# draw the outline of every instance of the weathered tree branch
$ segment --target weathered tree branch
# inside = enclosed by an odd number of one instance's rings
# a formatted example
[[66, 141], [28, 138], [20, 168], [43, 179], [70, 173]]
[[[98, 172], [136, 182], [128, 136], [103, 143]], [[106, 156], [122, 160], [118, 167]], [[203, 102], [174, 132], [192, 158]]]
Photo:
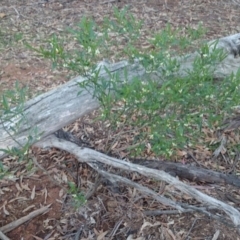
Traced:
[[235, 226], [239, 226], [240, 222], [240, 213], [238, 210], [227, 204], [211, 197], [182, 182], [176, 178], [163, 171], [147, 168], [143, 166], [119, 160], [108, 156], [93, 150], [86, 148], [82, 148], [71, 142], [56, 138], [54, 135], [52, 135], [35, 144], [36, 146], [44, 148], [55, 147], [66, 151], [76, 156], [79, 162], [84, 162], [89, 164], [93, 164], [102, 163], [117, 168], [132, 172], [137, 172], [147, 177], [154, 178], [158, 180], [164, 181], [168, 183], [185, 193], [199, 201], [211, 206], [215, 207], [225, 212], [233, 222]]
[[236, 176], [228, 174], [229, 175], [214, 171], [193, 166], [186, 165], [181, 163], [176, 163], [164, 161], [156, 160], [137, 159], [133, 159], [132, 162], [138, 164], [151, 168], [165, 171], [166, 172], [173, 176], [177, 176], [182, 179], [187, 179], [191, 181], [199, 182], [223, 184], [229, 184], [237, 187], [240, 188], [240, 179]]
[[[13, 147], [19, 147], [19, 142], [21, 146], [27, 143], [30, 130], [35, 127], [41, 135], [31, 143], [41, 147], [56, 147], [67, 151], [75, 155], [80, 162], [85, 162], [93, 167], [97, 167], [97, 163], [102, 163], [128, 171], [135, 171], [145, 176], [164, 181], [174, 186], [181, 191], [210, 206], [223, 210], [238, 228], [240, 224], [240, 212], [231, 206], [200, 192], [175, 178], [163, 171], [148, 168], [143, 166], [122, 161], [116, 159], [86, 148], [79, 148], [76, 144], [56, 138], [52, 133], [73, 122], [78, 118], [99, 107], [98, 101], [93, 98], [93, 88], [88, 91], [84, 90], [79, 94], [80, 89], [78, 83], [89, 80], [87, 77], [78, 77], [63, 85], [53, 90], [38, 96], [25, 104], [23, 114], [25, 121], [21, 124], [17, 133], [13, 133], [11, 129], [15, 128], [22, 116], [16, 116], [10, 121], [4, 121], [5, 116], [2, 117], [3, 121], [0, 125], [0, 149], [5, 149]], [[111, 74], [118, 74], [120, 81], [129, 81], [130, 85], [133, 78], [138, 77], [143, 81], [147, 81], [150, 77], [155, 79], [161, 85], [163, 81], [166, 81], [161, 73], [163, 69], [159, 68], [159, 71], [153, 73], [149, 76], [141, 65], [137, 62], [131, 64], [125, 61], [113, 64], [109, 64], [104, 62], [100, 64], [101, 68], [99, 77], [103, 78], [107, 81], [111, 81]], [[217, 44], [217, 48], [222, 48], [226, 51], [227, 55], [226, 59], [219, 63], [214, 63], [214, 66], [210, 66], [214, 70], [213, 77], [220, 80], [229, 75], [237, 72], [240, 66], [240, 59], [239, 55], [240, 51], [240, 34], [236, 34], [219, 40]], [[182, 57], [175, 57], [179, 62], [180, 66], [179, 70], [172, 75], [184, 77], [193, 69], [193, 64], [196, 57], [202, 57], [200, 52], [196, 52]], [[144, 189], [130, 182], [124, 180], [116, 175], [115, 180], [121, 181], [129, 184], [144, 192]], [[163, 198], [157, 198], [162, 202], [181, 210], [181, 207]], [[155, 196], [154, 194], [145, 189], [145, 194]], [[213, 48], [213, 42], [209, 42], [209, 47]], [[0, 158], [4, 156], [4, 153], [0, 152]], [[128, 79], [124, 78], [127, 70]], [[108, 173], [104, 173], [99, 170], [98, 171], [106, 175]], [[10, 137], [9, 132], [14, 135]], [[108, 73], [104, 68], [108, 68]], [[37, 144], [36, 140], [41, 140]]]
[[28, 215], [21, 218], [4, 226], [3, 225], [0, 229], [1, 232], [6, 233], [7, 233], [18, 227], [24, 223], [42, 214], [43, 214], [47, 213], [50, 209], [51, 204], [48, 205], [34, 211], [28, 214]]
[[0, 239], [5, 240], [11, 240], [9, 238], [0, 231]]
[[[99, 107], [99, 104], [97, 100], [93, 98], [93, 91], [83, 91], [78, 95], [80, 89], [78, 85], [79, 82], [88, 81], [87, 77], [78, 77], [53, 90], [38, 96], [26, 103], [22, 114], [25, 118], [24, 124], [21, 124], [17, 134], [13, 134], [11, 129], [15, 128], [21, 117], [20, 115], [15, 117], [10, 121], [4, 121], [0, 126], [0, 149], [5, 149], [13, 147], [19, 147], [18, 143], [24, 145], [28, 140], [29, 132], [34, 126], [37, 129], [40, 139], [45, 137], [65, 126], [73, 122], [78, 118]], [[220, 79], [238, 71], [240, 65], [239, 48], [240, 33], [220, 39], [217, 44], [217, 47], [225, 49], [228, 54], [226, 59], [222, 62], [212, 67], [216, 69], [213, 76]], [[126, 61], [113, 64], [109, 64], [105, 62], [100, 63], [101, 70], [99, 76], [107, 81], [111, 81], [111, 76], [105, 71], [104, 67], [106, 67], [111, 74], [118, 74], [120, 81], [127, 81], [131, 82], [134, 77], [138, 77], [144, 81], [147, 81], [148, 77], [150, 77], [142, 66], [137, 62], [131, 64]], [[192, 70], [194, 59], [201, 54], [197, 52], [181, 57], [176, 57], [180, 64], [180, 69], [174, 75], [186, 76], [188, 71]], [[165, 80], [161, 74], [162, 70], [160, 67], [158, 72], [151, 73], [151, 77], [155, 79], [161, 84]], [[209, 44], [211, 49], [213, 47], [213, 40]], [[8, 135], [10, 131], [13, 135], [14, 139]], [[127, 71], [128, 79], [125, 79], [125, 72]], [[0, 158], [5, 155], [0, 151]]]
[[[99, 107], [98, 101], [92, 97], [92, 93], [84, 90], [79, 95], [80, 89], [78, 83], [88, 80], [86, 77], [78, 77], [63, 85], [55, 89], [36, 97], [25, 104], [23, 115], [26, 119], [20, 127], [18, 133], [13, 136], [15, 140], [9, 135], [8, 131], [12, 132], [10, 128], [15, 128], [22, 116], [20, 115], [11, 120], [11, 122], [7, 121], [0, 124], [0, 149], [5, 149], [13, 147], [19, 147], [18, 142], [23, 145], [27, 142], [27, 138], [31, 129], [35, 127], [40, 134], [38, 138], [43, 138], [63, 127], [73, 122], [80, 117], [90, 112]], [[130, 80], [138, 75], [142, 76], [145, 70], [138, 64], [128, 65], [126, 61], [124, 61], [110, 65], [105, 63], [101, 65], [106, 66], [113, 75], [116, 71], [123, 80], [126, 67], [129, 73], [128, 76]], [[105, 71], [103, 66], [101, 66], [100, 76], [109, 79], [110, 76]], [[0, 158], [4, 155], [1, 151], [0, 153]]]

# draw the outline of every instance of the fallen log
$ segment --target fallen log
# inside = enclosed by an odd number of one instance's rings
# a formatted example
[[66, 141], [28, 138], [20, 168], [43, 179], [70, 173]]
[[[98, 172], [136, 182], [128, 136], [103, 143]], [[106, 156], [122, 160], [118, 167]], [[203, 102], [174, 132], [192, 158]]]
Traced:
[[42, 207], [39, 209], [35, 210], [27, 215], [8, 224], [4, 226], [0, 227], [0, 231], [4, 233], [7, 233], [18, 227], [28, 221], [29, 221], [34, 218], [42, 214], [43, 214], [47, 213], [50, 209], [51, 204], [48, 205], [43, 207]]
[[[88, 91], [84, 90], [79, 94], [79, 82], [88, 81], [88, 77], [78, 77], [63, 85], [53, 90], [38, 96], [25, 104], [23, 112], [24, 121], [19, 124], [21, 118], [20, 114], [9, 121], [3, 116], [1, 117], [2, 121], [0, 124], [0, 149], [6, 149], [23, 145], [28, 141], [29, 132], [35, 127], [39, 134], [34, 138], [31, 144], [42, 147], [56, 147], [67, 151], [75, 155], [80, 162], [85, 162], [101, 174], [112, 178], [113, 181], [124, 182], [130, 184], [134, 187], [141, 189], [139, 186], [121, 178], [121, 177], [112, 175], [99, 169], [97, 165], [98, 162], [102, 163], [131, 172], [135, 171], [145, 176], [167, 182], [177, 188], [181, 191], [193, 197], [199, 201], [224, 211], [232, 221], [238, 228], [240, 224], [240, 214], [238, 210], [229, 205], [200, 192], [175, 178], [163, 171], [147, 168], [141, 165], [124, 162], [86, 148], [81, 148], [71, 142], [58, 139], [52, 133], [73, 122], [80, 117], [99, 107], [99, 102], [93, 96], [93, 89]], [[131, 84], [132, 79], [137, 77], [143, 81], [145, 81], [150, 77], [159, 81], [159, 85], [168, 79], [163, 79], [162, 74], [163, 69], [159, 68], [159, 71], [152, 73], [147, 73], [141, 64], [137, 61], [132, 64], [126, 61], [113, 64], [103, 62], [99, 64], [100, 73], [98, 77], [103, 78], [107, 81], [111, 81], [111, 74], [118, 74], [120, 81], [127, 81]], [[240, 51], [240, 33], [220, 39], [216, 44], [209, 42], [210, 49], [215, 47], [224, 49], [228, 56], [223, 61], [211, 66], [214, 70], [213, 77], [221, 80], [225, 77], [237, 72], [240, 65], [240, 59], [239, 55]], [[182, 57], [176, 57], [181, 67], [173, 74], [185, 77], [193, 68], [193, 63], [196, 57], [201, 57], [201, 53], [197, 51]], [[143, 187], [146, 194], [153, 196], [163, 203], [181, 210], [181, 206], [166, 199], [158, 197]], [[11, 130], [19, 125], [16, 133]], [[0, 158], [4, 156], [4, 152], [0, 152]], [[126, 70], [128, 79], [126, 79]]]
[[[79, 95], [80, 88], [78, 83], [85, 81], [89, 81], [87, 77], [78, 77], [46, 93], [42, 94], [27, 102], [24, 106], [22, 114], [14, 117], [11, 121], [6, 121], [5, 115], [1, 117], [2, 120], [0, 124], [0, 149], [6, 149], [26, 144], [30, 132], [33, 128], [37, 129], [37, 134], [33, 137], [32, 144], [37, 141], [45, 137], [67, 125], [84, 115], [99, 107], [99, 102], [93, 96], [93, 89], [88, 91], [84, 90]], [[118, 74], [120, 81], [127, 81], [131, 82], [133, 78], [137, 77], [144, 81], [150, 77], [158, 80], [161, 86], [163, 80], [161, 68], [153, 73], [147, 73], [138, 61], [132, 64], [126, 61], [121, 61], [121, 62], [110, 64], [106, 62], [101, 62], [97, 68], [101, 68], [99, 78], [103, 78], [107, 81], [111, 81], [111, 74]], [[214, 77], [220, 79], [237, 72], [240, 65], [240, 59], [239, 54], [240, 50], [240, 33], [219, 39], [215, 45], [213, 41], [209, 42], [210, 49], [215, 47], [224, 49], [228, 56], [221, 62], [212, 66], [214, 69]], [[193, 68], [193, 62], [196, 57], [201, 55], [197, 50], [196, 52], [180, 57], [176, 57], [180, 65], [179, 70], [173, 74], [175, 75], [179, 75], [183, 77]], [[17, 134], [11, 129], [15, 129], [19, 124]], [[20, 124], [18, 123], [24, 115], [24, 120]], [[0, 152], [0, 158], [6, 155], [2, 152]], [[105, 71], [105, 66], [109, 70]], [[128, 79], [125, 77], [127, 72]]]

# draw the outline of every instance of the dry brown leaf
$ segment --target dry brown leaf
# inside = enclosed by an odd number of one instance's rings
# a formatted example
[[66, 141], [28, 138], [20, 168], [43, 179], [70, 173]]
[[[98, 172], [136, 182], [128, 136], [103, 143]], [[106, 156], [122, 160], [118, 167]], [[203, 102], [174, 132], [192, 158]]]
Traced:
[[35, 192], [36, 186], [34, 184], [34, 186], [31, 193], [31, 197], [30, 197], [32, 201], [35, 197]]
[[59, 192], [59, 197], [62, 198], [64, 194], [64, 190], [62, 188]]
[[29, 191], [31, 190], [28, 185], [29, 184], [24, 184], [22, 183], [21, 185], [22, 189]]
[[0, 18], [2, 18], [6, 17], [6, 14], [4, 13], [0, 13]]
[[41, 238], [34, 235], [32, 235], [33, 238], [37, 240], [45, 240]]
[[63, 204], [63, 201], [62, 201], [58, 199], [56, 199], [56, 203], [57, 202], [61, 204]]
[[119, 205], [117, 201], [112, 200], [108, 200], [110, 201], [107, 201], [106, 206], [109, 211], [111, 211], [117, 208], [118, 204]]
[[149, 143], [147, 143], [147, 154], [150, 154], [151, 150], [151, 144]]
[[148, 227], [161, 226], [162, 224], [162, 223], [157, 221], [153, 224], [144, 220], [144, 222], [142, 226], [141, 227], [140, 232], [143, 232], [144, 228]]
[[44, 204], [46, 204], [46, 200], [47, 198], [48, 192], [46, 188], [46, 187], [42, 190], [42, 194], [44, 194]]
[[63, 172], [61, 173], [62, 175], [62, 179], [64, 183], [67, 183], [68, 181], [67, 175]]
[[103, 232], [103, 231], [102, 229], [99, 233], [98, 237], [97, 235], [97, 240], [101, 240], [105, 238], [106, 234], [109, 232], [108, 230]]
[[[169, 233], [169, 237], [171, 237], [167, 239], [171, 239], [170, 238], [173, 240], [176, 240], [176, 238], [173, 233], [169, 228], [166, 228], [162, 226], [162, 230], [163, 228], [168, 235]], [[166, 237], [167, 237], [167, 236], [166, 235]]]
[[29, 206], [21, 212], [23, 212], [23, 213], [33, 208], [35, 208], [35, 205], [31, 205]]
[[5, 214], [6, 215], [10, 215], [8, 211], [7, 211], [5, 206], [7, 205], [7, 201], [5, 201], [2, 207], [3, 211]]
[[1, 189], [4, 193], [4, 190], [6, 192], [10, 192], [12, 190], [10, 188], [6, 187]]
[[22, 192], [22, 189], [18, 183], [15, 184], [15, 185], [18, 191], [21, 192]]
[[177, 156], [182, 157], [183, 157], [187, 156], [187, 152], [182, 150], [177, 150], [176, 152]]
[[26, 201], [29, 199], [25, 197], [19, 197], [12, 199], [8, 202], [11, 203], [17, 200]]

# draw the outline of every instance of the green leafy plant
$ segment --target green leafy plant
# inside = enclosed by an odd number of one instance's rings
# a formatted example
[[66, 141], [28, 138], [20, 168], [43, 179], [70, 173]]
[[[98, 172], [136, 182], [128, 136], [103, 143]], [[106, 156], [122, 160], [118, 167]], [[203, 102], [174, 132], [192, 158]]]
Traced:
[[4, 92], [1, 97], [0, 106], [1, 106], [0, 111], [0, 123], [3, 127], [3, 128], [7, 133], [16, 143], [16, 147], [13, 147], [5, 149], [0, 149], [5, 154], [13, 156], [18, 159], [22, 160], [29, 157], [29, 149], [32, 143], [38, 138], [39, 134], [36, 127], [31, 127], [29, 130], [29, 135], [27, 136], [27, 140], [25, 144], [20, 143], [14, 136], [18, 134], [21, 126], [24, 124], [29, 125], [28, 121], [24, 115], [24, 104], [27, 98], [27, 88], [21, 88], [16, 81], [14, 90], [9, 90]]
[[[184, 32], [180, 30], [172, 29], [169, 24], [162, 31], [146, 36], [146, 32], [142, 31], [143, 23], [137, 20], [125, 7], [122, 11], [115, 8], [113, 18], [105, 18], [101, 25], [95, 23], [92, 19], [84, 17], [75, 29], [69, 31], [76, 41], [77, 49], [69, 51], [64, 47], [65, 42], [57, 41], [55, 37], [49, 41], [48, 50], [42, 49], [36, 50], [43, 56], [51, 58], [56, 66], [65, 67], [77, 73], [87, 77], [87, 81], [80, 83], [80, 89], [88, 89], [99, 101], [102, 107], [102, 118], [110, 121], [112, 127], [121, 129], [127, 126], [138, 130], [134, 141], [141, 143], [136, 147], [129, 150], [134, 154], [144, 151], [146, 144], [150, 144], [152, 150], [155, 154], [170, 157], [177, 149], [201, 143], [200, 139], [203, 127], [214, 128], [220, 121], [226, 113], [231, 111], [230, 106], [237, 105], [238, 103], [239, 74], [230, 76], [227, 80], [218, 85], [217, 80], [213, 78], [213, 73], [217, 64], [227, 57], [223, 50], [217, 48], [217, 42], [211, 45], [207, 44], [200, 46], [191, 70], [183, 77], [177, 75], [180, 66], [179, 59], [176, 55], [181, 56], [190, 45], [200, 38], [205, 32], [201, 25], [196, 29], [189, 28]], [[125, 70], [125, 81], [120, 81], [118, 74], [112, 73], [104, 67], [109, 76], [110, 82], [100, 76], [100, 69], [96, 67], [98, 61], [113, 55], [116, 59], [127, 58], [130, 62], [136, 58], [141, 65], [145, 67], [147, 73], [145, 81], [136, 77], [129, 83], [128, 79], [129, 73]], [[141, 48], [141, 39], [147, 39], [148, 48]], [[161, 72], [161, 78], [153, 78], [151, 73]]]
[[1, 161], [0, 164], [0, 180], [4, 178], [4, 177], [7, 173], [8, 172], [8, 168], [5, 167]]
[[73, 182], [70, 182], [68, 183], [69, 187], [69, 192], [73, 198], [73, 205], [77, 208], [78, 208], [85, 204], [87, 201], [84, 195], [77, 187]]

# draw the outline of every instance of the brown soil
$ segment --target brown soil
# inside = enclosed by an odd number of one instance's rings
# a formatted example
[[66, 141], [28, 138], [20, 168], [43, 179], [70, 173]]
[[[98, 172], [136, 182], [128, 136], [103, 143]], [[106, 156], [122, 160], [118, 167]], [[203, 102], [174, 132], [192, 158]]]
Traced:
[[[55, 239], [127, 239], [129, 234], [133, 234], [133, 239], [213, 239], [214, 234], [220, 231], [218, 239], [240, 239], [240, 237], [234, 229], [224, 223], [213, 220], [199, 213], [175, 214], [165, 214], [158, 216], [147, 217], [143, 214], [145, 210], [168, 209], [159, 204], [136, 193], [133, 189], [113, 186], [106, 181], [102, 181], [86, 204], [80, 208], [74, 208], [73, 200], [66, 191], [67, 182], [72, 181], [77, 183], [82, 192], [87, 192], [97, 180], [96, 174], [86, 166], [79, 166], [73, 156], [55, 149], [45, 151], [38, 149], [32, 149], [31, 155], [36, 157], [39, 163], [47, 170], [48, 174], [27, 162], [19, 162], [11, 158], [5, 158], [2, 163], [9, 168], [9, 175], [0, 181], [0, 227], [20, 218], [45, 205], [51, 204], [51, 209], [48, 213], [29, 220], [21, 226], [6, 234], [12, 240]], [[133, 14], [144, 21], [145, 28], [157, 32], [169, 23], [174, 27], [191, 27], [196, 28], [200, 22], [208, 29], [207, 38], [212, 39], [239, 32], [240, 8], [236, 1], [213, 0], [151, 0], [147, 1], [127, 0], [58, 0], [29, 0], [25, 1], [13, 0], [1, 0], [0, 16], [0, 92], [13, 88], [16, 80], [23, 86], [28, 86], [30, 90], [30, 97], [56, 87], [69, 79], [68, 71], [52, 70], [50, 62], [43, 59], [33, 52], [25, 47], [25, 41], [36, 47], [53, 33], [60, 34], [67, 26], [73, 26], [85, 15], [92, 16], [99, 24], [104, 16], [111, 16], [114, 7], [122, 8], [128, 4]], [[95, 123], [89, 115], [67, 128], [79, 136], [84, 136], [86, 132], [91, 133], [91, 144], [98, 150], [104, 151], [106, 133], [101, 128], [101, 123]], [[198, 186], [204, 192], [224, 201], [224, 194], [228, 192], [237, 194], [238, 190], [224, 186]], [[198, 204], [184, 195], [175, 194], [169, 187], [170, 197], [175, 200], [193, 204]], [[135, 180], [148, 186], [157, 189], [161, 192], [162, 186], [148, 179], [140, 178], [136, 175]], [[208, 167], [214, 165], [210, 160], [202, 163]], [[115, 133], [110, 133], [113, 140]], [[224, 193], [219, 195], [215, 190]], [[238, 163], [235, 170], [238, 171]], [[122, 156], [126, 153], [117, 154]], [[117, 234], [113, 231], [115, 227]], [[112, 154], [117, 155], [113, 150]]]

